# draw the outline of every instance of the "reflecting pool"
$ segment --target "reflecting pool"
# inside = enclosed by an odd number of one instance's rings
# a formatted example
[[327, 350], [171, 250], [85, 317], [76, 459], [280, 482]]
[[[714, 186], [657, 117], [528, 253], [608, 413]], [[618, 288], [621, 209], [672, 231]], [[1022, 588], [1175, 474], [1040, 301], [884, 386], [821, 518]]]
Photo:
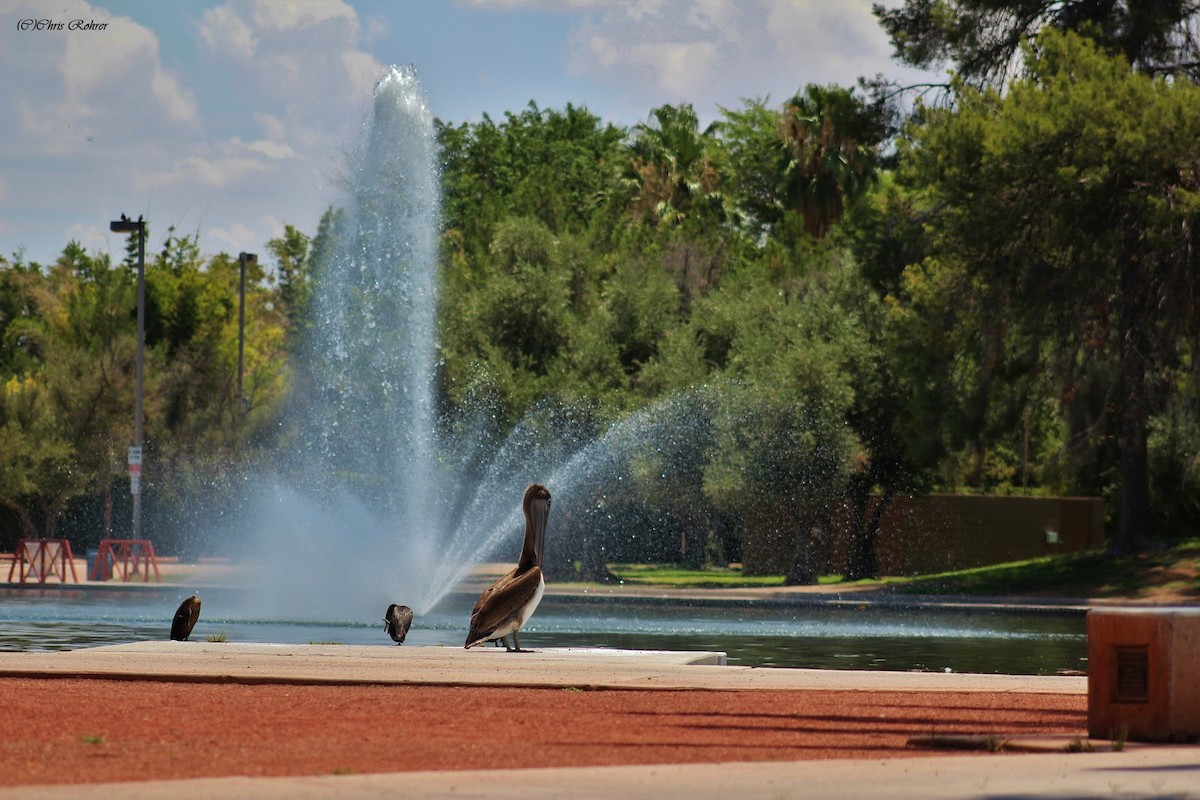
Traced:
[[[524, 647], [599, 647], [669, 650], [713, 650], [727, 653], [729, 663], [747, 666], [1043, 674], [1086, 669], [1085, 619], [1079, 611], [1017, 613], [1009, 610], [821, 604], [648, 602], [608, 597], [586, 600], [548, 596], [520, 636]], [[121, 592], [54, 591], [43, 593], [0, 589], [0, 650], [61, 650], [167, 638], [173, 611], [188, 591]], [[316, 643], [393, 646], [383, 629], [382, 613], [344, 620], [262, 619], [228, 612], [238, 606], [229, 589], [202, 591], [204, 606], [192, 639], [223, 638], [231, 642]], [[463, 646], [472, 596], [456, 594], [414, 621], [405, 646]]]

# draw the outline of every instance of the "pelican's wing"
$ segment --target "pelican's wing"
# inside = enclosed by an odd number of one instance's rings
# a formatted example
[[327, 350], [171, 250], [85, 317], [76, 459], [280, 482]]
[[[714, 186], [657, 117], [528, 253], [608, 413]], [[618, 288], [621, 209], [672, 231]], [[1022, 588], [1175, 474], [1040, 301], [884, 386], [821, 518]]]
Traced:
[[499, 587], [503, 586], [516, 579], [517, 575], [517, 568], [515, 567], [507, 573], [495, 581], [483, 590], [474, 605], [471, 612], [471, 619], [473, 620], [477, 614], [480, 608], [484, 606]]
[[534, 597], [540, 584], [542, 573], [540, 567], [533, 567], [518, 576], [509, 575], [499, 580], [482, 593], [472, 613], [469, 633], [466, 641], [468, 646], [486, 639]]

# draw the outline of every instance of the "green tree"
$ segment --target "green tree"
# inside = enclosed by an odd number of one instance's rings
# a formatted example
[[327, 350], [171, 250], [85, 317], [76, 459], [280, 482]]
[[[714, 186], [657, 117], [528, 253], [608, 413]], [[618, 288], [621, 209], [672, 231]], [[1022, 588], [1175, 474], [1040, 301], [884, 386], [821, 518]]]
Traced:
[[[0, 388], [0, 503], [18, 517], [24, 538], [35, 538], [53, 530], [49, 512], [58, 499], [46, 490], [69, 465], [74, 455], [72, 445], [61, 433], [44, 381], [35, 375], [23, 378], [12, 376]], [[3, 543], [11, 551], [17, 537], [13, 536]]]
[[931, 247], [925, 224], [933, 208], [921, 188], [910, 189], [895, 182], [891, 173], [883, 173], [881, 183], [850, 214], [845, 233], [857, 267], [858, 279], [844, 283], [844, 302], [858, 314], [870, 345], [851, 371], [855, 397], [847, 418], [861, 445], [848, 481], [846, 499], [851, 511], [845, 579], [849, 581], [879, 577], [879, 563], [876, 545], [881, 521], [893, 498], [901, 492], [924, 492], [942, 483], [937, 469], [946, 455], [948, 432], [956, 427], [956, 398], [961, 394], [947, 366], [954, 363], [949, 333], [955, 331], [954, 305], [942, 305], [945, 295], [934, 291], [935, 303], [929, 303], [920, 284], [910, 285], [906, 277], [918, 274], [918, 266], [924, 263]]
[[713, 377], [721, 381], [713, 428], [714, 446], [704, 473], [704, 492], [722, 509], [741, 512], [745, 526], [758, 526], [794, 544], [795, 559], [788, 576], [788, 583], [814, 583], [821, 563], [819, 542], [813, 541], [813, 531], [826, 535], [834, 498], [841, 496], [858, 444], [845, 422], [854, 399], [851, 378], [855, 363], [866, 357], [868, 345], [860, 317], [839, 300], [836, 284], [849, 277], [836, 257], [827, 274], [815, 272], [783, 289], [749, 279], [722, 290], [721, 296], [709, 298], [694, 314], [692, 326], [707, 333], [696, 336], [696, 345], [708, 351], [712, 365], [723, 365]]
[[1010, 332], [1027, 337], [1030, 358], [1043, 358], [1038, 342], [1052, 342], [1064, 398], [1081, 379], [1109, 364], [1114, 380], [1106, 427], [1115, 433], [1119, 451], [1119, 520], [1109, 551], [1118, 554], [1140, 551], [1150, 544], [1150, 502], [1147, 456], [1147, 424], [1159, 396], [1153, 376], [1178, 359], [1181, 336], [1195, 340], [1197, 271], [1192, 263], [1200, 176], [1196, 169], [1196, 141], [1200, 140], [1200, 87], [1137, 75], [1123, 59], [1105, 56], [1079, 37], [1046, 34], [1029, 54], [1029, 78], [1012, 83], [1006, 95], [959, 86], [957, 108], [927, 111], [905, 156], [912, 178], [931, 187], [942, 209], [933, 221], [935, 252], [968, 281], [981, 320], [993, 319], [975, 362], [987, 373], [1011, 342]]
[[649, 122], [636, 125], [628, 149], [624, 180], [630, 194], [629, 210], [636, 218], [655, 223], [675, 224], [684, 220], [692, 210], [701, 211], [706, 207], [719, 213], [723, 210], [723, 196], [719, 191], [721, 177], [713, 155], [715, 144], [713, 125], [700, 131], [698, 118], [690, 103], [678, 106], [665, 105], [652, 110]]
[[60, 515], [67, 501], [91, 491], [106, 489], [111, 481], [112, 465], [130, 437], [134, 364], [134, 285], [127, 270], [110, 268], [107, 257], [91, 257], [72, 243], [46, 275], [40, 275], [36, 317], [7, 332], [20, 338], [29, 356], [21, 373], [7, 378], [0, 401], [0, 443], [6, 465], [0, 478], [0, 502], [18, 515], [26, 535], [55, 535]]
[[781, 111], [768, 107], [766, 99], [744, 100], [741, 109], [721, 109], [721, 117], [714, 126], [714, 132], [721, 142], [716, 152], [727, 190], [740, 211], [743, 224], [757, 240], [769, 235], [782, 218], [784, 207], [780, 196], [781, 166], [785, 161], [784, 143], [781, 137]]
[[806, 233], [819, 239], [827, 233], [831, 225], [840, 221], [849, 205], [865, 194], [876, 178], [878, 149], [888, 134], [885, 114], [854, 96], [853, 91], [834, 86], [822, 88], [811, 84], [784, 104], [779, 121], [779, 135], [783, 145], [780, 174], [783, 207], [799, 213]]
[[722, 109], [722, 118], [715, 126], [721, 145], [718, 152], [726, 188], [755, 238], [770, 235], [785, 243], [802, 233], [819, 239], [841, 220], [848, 209], [874, 185], [880, 163], [879, 150], [891, 134], [891, 114], [886, 103], [864, 101], [850, 89], [810, 84], [776, 109], [767, 108], [765, 100], [746, 101], [740, 110]]
[[278, 283], [278, 296], [290, 329], [298, 330], [305, 324], [311, 295], [310, 269], [309, 265], [310, 251], [310, 238], [292, 225], [286, 224], [283, 236], [268, 240], [267, 249], [275, 260]]
[[1200, 44], [1195, 23], [1200, 4], [1191, 0], [968, 0], [908, 0], [893, 9], [876, 2], [872, 9], [890, 38], [897, 58], [904, 63], [926, 69], [952, 62], [957, 74], [968, 83], [1001, 87], [1018, 71], [1023, 48], [1045, 29], [1077, 32], [1093, 37], [1101, 48], [1122, 56], [1137, 69], [1154, 74], [1180, 74], [1200, 78]]
[[492, 227], [506, 216], [534, 216], [553, 232], [583, 231], [610, 196], [618, 168], [623, 131], [579, 107], [568, 104], [564, 110], [540, 109], [532, 102], [519, 115], [508, 111], [499, 125], [485, 113], [480, 122], [451, 125], [437, 120], [436, 132], [443, 159], [443, 197], [445, 228], [458, 233], [457, 241], [485, 250], [492, 238]]

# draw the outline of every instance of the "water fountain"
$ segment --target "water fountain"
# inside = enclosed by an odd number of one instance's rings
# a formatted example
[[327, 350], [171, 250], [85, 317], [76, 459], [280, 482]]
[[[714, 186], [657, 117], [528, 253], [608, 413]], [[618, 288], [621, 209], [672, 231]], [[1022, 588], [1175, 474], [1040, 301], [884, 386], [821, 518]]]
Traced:
[[[699, 396], [671, 398], [612, 427], [605, 435], [588, 442], [538, 408], [499, 439], [485, 411], [454, 429], [438, 418], [433, 401], [439, 189], [433, 122], [426, 99], [411, 69], [391, 68], [375, 86], [373, 112], [349, 164], [346, 195], [316, 277], [312, 328], [301, 355], [292, 416], [298, 434], [284, 448], [292, 455], [271, 480], [263, 481], [246, 524], [246, 558], [254, 563], [242, 612], [263, 617], [302, 615], [309, 619], [355, 619], [401, 601], [423, 616], [457, 585], [473, 564], [491, 555], [513, 560], [522, 525], [519, 503], [525, 484], [535, 480], [553, 487], [557, 508], [577, 507], [599, 483], [616, 480], [634, 453], [647, 447], [664, 452], [696, 437], [684, 422]], [[514, 542], [509, 553], [494, 551], [505, 542]]]
[[[398, 600], [424, 614], [462, 574], [435, 573], [433, 566], [481, 535], [460, 530], [460, 509], [469, 492], [458, 478], [461, 456], [439, 438], [433, 401], [439, 189], [433, 120], [425, 96], [411, 68], [391, 68], [376, 84], [372, 113], [348, 165], [347, 191], [316, 280], [311, 329], [303, 348], [291, 417], [298, 431], [278, 477], [264, 485], [247, 530], [255, 579], [245, 602], [261, 614], [300, 613], [311, 619], [345, 619]], [[471, 508], [473, 524], [495, 531], [511, 523], [521, 487], [509, 485], [508, 503], [494, 497]]]

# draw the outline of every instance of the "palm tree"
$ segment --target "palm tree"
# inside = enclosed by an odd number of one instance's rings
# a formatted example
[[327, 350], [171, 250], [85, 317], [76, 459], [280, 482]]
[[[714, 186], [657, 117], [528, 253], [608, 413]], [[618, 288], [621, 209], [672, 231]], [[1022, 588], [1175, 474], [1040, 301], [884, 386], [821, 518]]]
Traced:
[[801, 214], [805, 231], [816, 238], [822, 238], [833, 224], [841, 219], [848, 205], [865, 193], [875, 180], [878, 164], [877, 148], [886, 136], [886, 126], [881, 115], [854, 97], [852, 91], [837, 87], [821, 87], [811, 84], [784, 104], [777, 131], [782, 145], [779, 179], [781, 197], [786, 208]]
[[711, 156], [713, 125], [700, 131], [698, 118], [690, 103], [677, 106], [665, 105], [651, 111], [650, 122], [635, 126], [633, 140], [628, 146], [629, 159], [622, 180], [631, 192], [629, 209], [634, 215], [658, 223], [677, 223], [702, 202], [716, 202], [719, 208], [723, 199], [717, 191], [721, 176]]

